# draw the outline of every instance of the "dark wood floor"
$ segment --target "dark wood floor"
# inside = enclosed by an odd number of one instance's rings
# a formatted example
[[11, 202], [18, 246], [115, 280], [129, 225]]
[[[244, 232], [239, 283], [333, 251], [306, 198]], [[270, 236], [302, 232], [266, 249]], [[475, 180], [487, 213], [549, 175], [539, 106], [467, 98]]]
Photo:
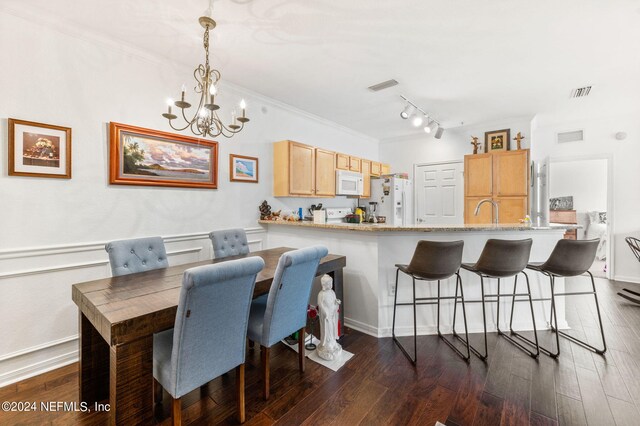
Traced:
[[[272, 397], [267, 403], [259, 395], [259, 350], [249, 355], [247, 373], [247, 425], [294, 424], [409, 424], [432, 425], [437, 421], [450, 425], [640, 425], [640, 308], [614, 296], [618, 285], [601, 279], [598, 283], [609, 349], [605, 356], [599, 356], [564, 340], [560, 359], [555, 361], [545, 356], [536, 361], [523, 354], [504, 339], [491, 335], [489, 363], [485, 364], [474, 358], [469, 366], [458, 359], [446, 345], [433, 336], [420, 337], [418, 367], [414, 369], [390, 339], [377, 339], [354, 331], [344, 338], [343, 347], [357, 355], [336, 373], [309, 361], [305, 375], [298, 372], [295, 353], [281, 346], [275, 348], [272, 360]], [[234, 372], [210, 383], [205, 391], [194, 391], [183, 399], [185, 424], [235, 424]], [[76, 401], [78, 394], [77, 364], [67, 367], [0, 389], [0, 401]], [[105, 424], [105, 413], [0, 413], [0, 425], [25, 424]], [[570, 324], [577, 334], [596, 340], [597, 332], [594, 309], [585, 303], [571, 303], [568, 309]], [[166, 398], [164, 404], [156, 407], [156, 420], [162, 424], [170, 424], [169, 402]]]

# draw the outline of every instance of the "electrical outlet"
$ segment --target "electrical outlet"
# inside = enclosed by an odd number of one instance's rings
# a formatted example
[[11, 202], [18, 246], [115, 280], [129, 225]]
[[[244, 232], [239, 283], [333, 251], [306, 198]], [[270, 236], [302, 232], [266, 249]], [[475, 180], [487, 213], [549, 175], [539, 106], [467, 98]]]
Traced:
[[393, 283], [389, 283], [389, 292], [388, 290], [389, 296], [393, 296], [395, 295], [396, 287], [395, 282], [391, 282]]

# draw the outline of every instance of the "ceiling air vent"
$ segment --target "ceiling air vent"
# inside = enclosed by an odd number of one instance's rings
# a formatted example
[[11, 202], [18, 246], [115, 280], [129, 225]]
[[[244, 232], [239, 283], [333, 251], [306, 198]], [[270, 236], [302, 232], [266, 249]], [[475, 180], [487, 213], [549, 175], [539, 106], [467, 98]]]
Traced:
[[398, 83], [395, 79], [392, 79], [385, 81], [368, 87], [368, 89], [374, 92], [380, 91], [394, 86], [398, 85]]
[[582, 87], [574, 89], [571, 93], [571, 98], [579, 98], [588, 96], [592, 88], [592, 86], [584, 86], [586, 87]]
[[580, 142], [584, 141], [584, 130], [576, 130], [574, 131], [561, 132], [557, 133], [557, 143]]

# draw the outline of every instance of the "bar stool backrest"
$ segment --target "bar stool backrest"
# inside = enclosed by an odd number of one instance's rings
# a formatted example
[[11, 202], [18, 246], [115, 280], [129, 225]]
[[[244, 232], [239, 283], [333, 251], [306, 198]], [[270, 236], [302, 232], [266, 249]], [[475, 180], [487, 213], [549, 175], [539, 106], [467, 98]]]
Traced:
[[592, 265], [595, 259], [597, 249], [600, 242], [600, 239], [584, 240], [571, 240], [563, 239], [558, 241], [548, 260], [539, 268], [543, 270], [559, 276], [567, 277], [580, 275], [586, 272]]
[[455, 274], [459, 270], [462, 260], [464, 241], [440, 242], [421, 240], [417, 245], [413, 256], [407, 269], [409, 273], [430, 280], [436, 280], [445, 279]]
[[532, 243], [532, 239], [514, 240], [489, 239], [486, 243], [480, 256], [474, 268], [478, 271], [489, 276], [496, 277], [508, 277], [513, 276], [523, 271], [527, 265], [529, 260]]
[[629, 246], [631, 250], [639, 262], [640, 260], [640, 240], [636, 238], [632, 237], [626, 237], [625, 240]]

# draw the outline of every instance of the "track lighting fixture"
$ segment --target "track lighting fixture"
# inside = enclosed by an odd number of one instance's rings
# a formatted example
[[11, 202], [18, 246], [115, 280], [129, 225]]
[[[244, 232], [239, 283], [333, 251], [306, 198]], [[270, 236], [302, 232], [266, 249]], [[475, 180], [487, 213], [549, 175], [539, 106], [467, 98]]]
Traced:
[[423, 129], [427, 134], [431, 134], [437, 128], [435, 138], [440, 139], [444, 131], [439, 122], [430, 117], [428, 113], [419, 107], [404, 96], [400, 95], [401, 98], [407, 103], [400, 115], [402, 119], [408, 119], [409, 117], [413, 117], [411, 121], [414, 127], [421, 127], [426, 120], [426, 124]]
[[424, 126], [424, 130], [426, 133], [430, 133], [436, 128], [437, 124], [434, 120], [429, 120], [429, 121], [425, 127]]
[[408, 102], [406, 106], [404, 109], [400, 114], [400, 117], [403, 119], [408, 119], [413, 113], [416, 109], [416, 108], [413, 104], [409, 103]]

